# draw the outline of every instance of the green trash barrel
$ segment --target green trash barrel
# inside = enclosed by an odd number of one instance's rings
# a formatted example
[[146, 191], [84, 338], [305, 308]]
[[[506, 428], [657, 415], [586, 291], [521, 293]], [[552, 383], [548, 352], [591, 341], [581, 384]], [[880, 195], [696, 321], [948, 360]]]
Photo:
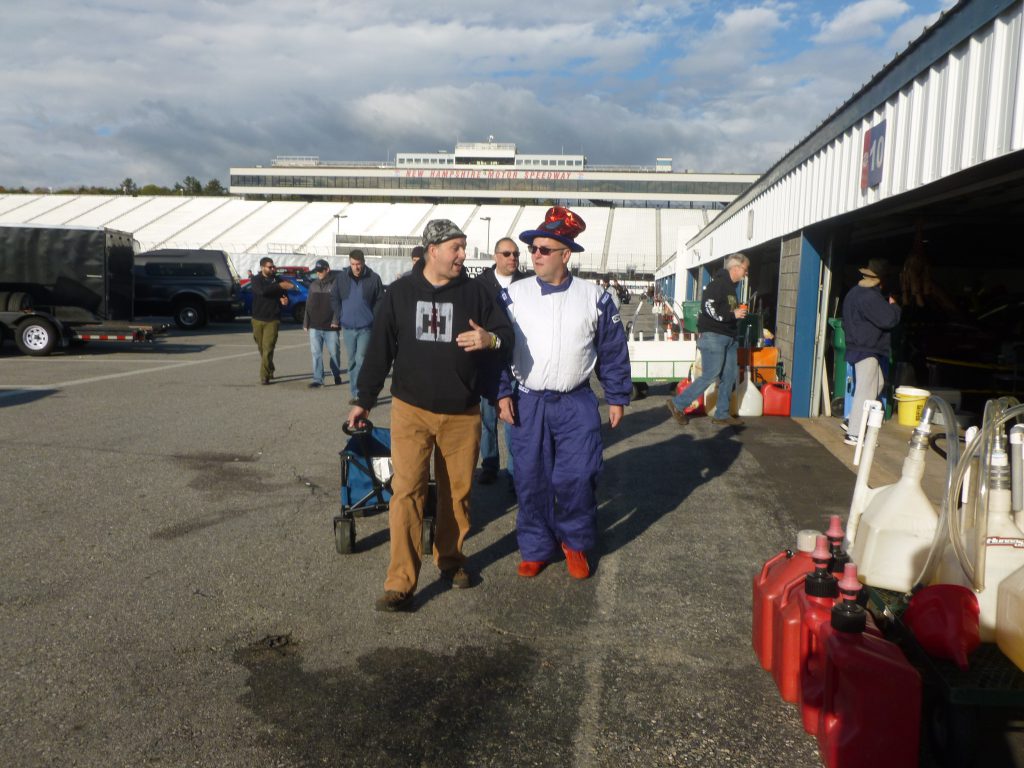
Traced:
[[697, 321], [700, 310], [701, 301], [686, 301], [682, 303], [683, 311], [683, 331], [689, 333], [697, 333]]
[[828, 326], [832, 329], [833, 363], [833, 383], [832, 396], [833, 400], [845, 398], [846, 390], [846, 360], [845, 353], [846, 349], [845, 334], [841, 317], [827, 319]]

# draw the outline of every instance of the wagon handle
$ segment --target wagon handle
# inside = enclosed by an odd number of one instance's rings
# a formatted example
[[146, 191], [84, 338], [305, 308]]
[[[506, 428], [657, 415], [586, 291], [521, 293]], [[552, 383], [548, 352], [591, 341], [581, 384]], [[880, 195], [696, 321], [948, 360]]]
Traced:
[[343, 422], [342, 430], [346, 435], [353, 436], [361, 436], [370, 434], [373, 428], [372, 422], [367, 419], [359, 419], [358, 426], [354, 429], [350, 428], [347, 420]]

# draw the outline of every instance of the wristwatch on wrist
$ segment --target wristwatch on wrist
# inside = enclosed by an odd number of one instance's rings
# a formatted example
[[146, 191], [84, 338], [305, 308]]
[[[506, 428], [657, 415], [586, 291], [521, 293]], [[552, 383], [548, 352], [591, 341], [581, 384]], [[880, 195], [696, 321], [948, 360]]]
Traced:
[[495, 334], [491, 332], [491, 340], [490, 349], [499, 349], [501, 345], [501, 339]]

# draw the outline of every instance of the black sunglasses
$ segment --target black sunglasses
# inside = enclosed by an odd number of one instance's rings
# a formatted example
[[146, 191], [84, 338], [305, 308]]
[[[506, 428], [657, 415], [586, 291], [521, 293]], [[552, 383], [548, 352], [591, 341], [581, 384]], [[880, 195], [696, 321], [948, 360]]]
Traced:
[[529, 245], [527, 248], [530, 253], [534, 254], [539, 251], [541, 255], [546, 256], [561, 251], [570, 250], [566, 247], [558, 248], [553, 248], [542, 246]]
[[496, 251], [497, 254], [502, 256], [509, 257], [514, 257], [519, 258], [520, 254], [520, 251], [516, 250], [514, 251]]

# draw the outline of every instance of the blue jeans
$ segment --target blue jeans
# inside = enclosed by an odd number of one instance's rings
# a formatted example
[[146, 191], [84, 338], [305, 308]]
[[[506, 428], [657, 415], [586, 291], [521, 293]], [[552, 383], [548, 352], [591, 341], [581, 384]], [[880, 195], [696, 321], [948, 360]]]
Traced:
[[699, 335], [697, 347], [701, 354], [702, 368], [701, 375], [672, 400], [679, 411], [683, 411], [715, 381], [720, 379], [714, 418], [725, 419], [729, 417], [729, 408], [730, 398], [738, 378], [737, 350], [738, 342], [736, 338], [714, 333], [706, 332]]
[[[499, 423], [497, 407], [485, 398], [481, 398], [481, 440], [480, 444], [481, 466], [486, 469], [493, 469], [496, 473], [500, 466], [500, 461], [498, 437]], [[513, 476], [513, 461], [511, 449], [511, 437], [509, 425], [505, 424], [504, 431], [506, 442], [507, 470], [509, 477]]]
[[347, 355], [350, 390], [353, 398], [358, 398], [359, 394], [357, 384], [359, 375], [369, 344], [371, 333], [371, 328], [343, 328], [343, 336]]
[[314, 382], [323, 383], [324, 368], [323, 359], [323, 349], [326, 344], [330, 362], [330, 369], [334, 377], [339, 377], [341, 372], [340, 363], [340, 343], [338, 330], [329, 330], [309, 329], [309, 338], [313, 369], [312, 378]]

